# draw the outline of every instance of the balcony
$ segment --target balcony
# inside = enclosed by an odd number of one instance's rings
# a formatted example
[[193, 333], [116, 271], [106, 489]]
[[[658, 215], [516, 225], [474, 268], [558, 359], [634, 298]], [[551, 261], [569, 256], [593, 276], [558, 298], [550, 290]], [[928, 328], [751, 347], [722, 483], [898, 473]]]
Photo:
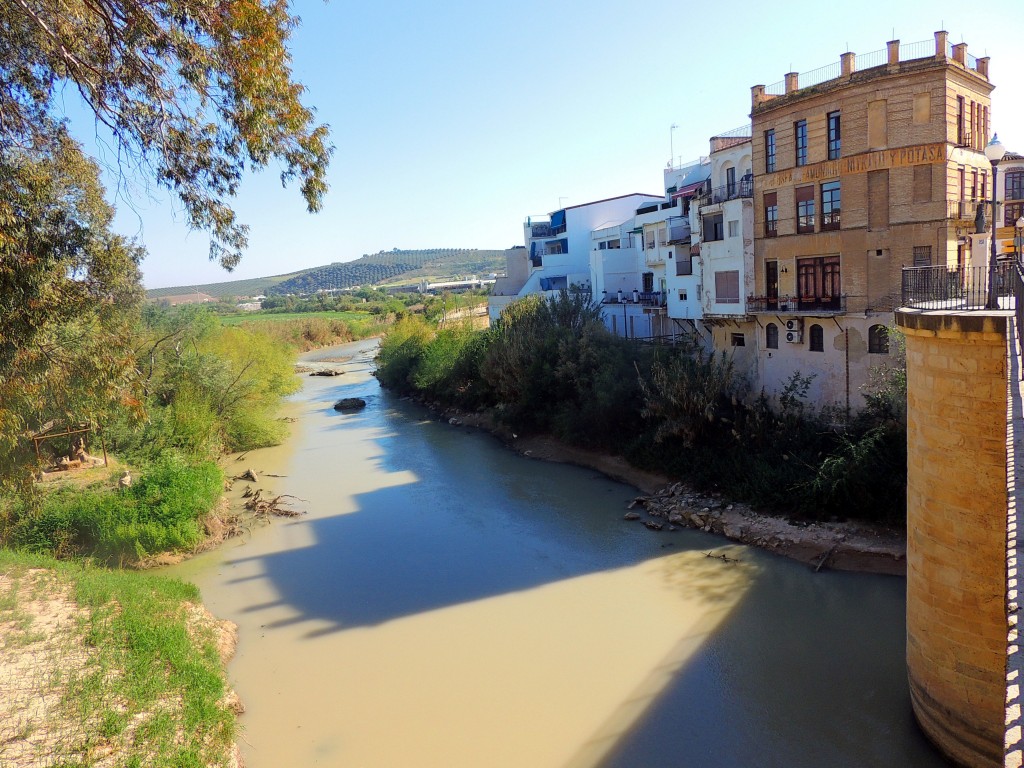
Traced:
[[990, 223], [992, 219], [990, 215], [991, 207], [991, 201], [981, 200], [977, 199], [973, 200], [963, 200], [947, 200], [947, 219], [975, 222], [979, 208], [984, 210], [985, 221]]
[[812, 296], [796, 297], [792, 296], [770, 297], [759, 297], [751, 296], [747, 298], [747, 312], [754, 314], [760, 313], [773, 314], [777, 313], [819, 315], [845, 314], [847, 310], [847, 295], [838, 296]]
[[617, 295], [606, 295], [602, 303], [607, 304], [615, 304], [634, 305], [659, 308], [667, 306], [667, 295], [660, 291], [656, 291], [642, 292], [634, 291], [630, 293], [622, 293], [620, 301]]
[[701, 195], [698, 200], [700, 206], [704, 206], [722, 203], [730, 200], [744, 198], [753, 198], [753, 177], [744, 177], [736, 182], [713, 188]]
[[691, 236], [691, 226], [688, 217], [672, 217], [668, 219], [668, 244], [674, 244], [682, 242], [689, 244]]
[[546, 223], [535, 223], [531, 225], [531, 238], [543, 238], [552, 237], [554, 234], [550, 223], [544, 222]]

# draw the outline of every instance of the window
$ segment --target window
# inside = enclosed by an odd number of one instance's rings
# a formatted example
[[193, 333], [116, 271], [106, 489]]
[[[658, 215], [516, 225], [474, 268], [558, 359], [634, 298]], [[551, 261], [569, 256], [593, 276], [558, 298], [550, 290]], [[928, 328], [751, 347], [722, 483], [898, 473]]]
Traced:
[[645, 272], [641, 274], [642, 284], [642, 291], [646, 293], [654, 292], [654, 276], [653, 272]]
[[889, 348], [888, 329], [883, 325], [878, 324], [870, 326], [868, 334], [868, 352], [876, 354], [888, 354]]
[[668, 241], [667, 228], [665, 225], [662, 225], [657, 228], [658, 244], [662, 246], [666, 245]]
[[743, 333], [731, 333], [731, 347], [745, 347], [745, 337]]
[[966, 117], [965, 113], [966, 101], [964, 96], [957, 96], [957, 145], [965, 145], [969, 140], [969, 136], [966, 125]]
[[821, 198], [822, 216], [821, 231], [840, 229], [841, 200], [840, 181], [827, 182], [821, 185]]
[[796, 166], [802, 166], [807, 164], [808, 156], [808, 149], [807, 124], [806, 120], [801, 120], [794, 123], [795, 139], [795, 162]]
[[688, 254], [681, 254], [680, 258], [676, 260], [676, 275], [681, 276], [692, 275], [692, 257]]
[[1005, 182], [1005, 200], [1024, 200], [1024, 171], [1020, 170], [1007, 171], [1004, 176]]
[[828, 160], [839, 159], [841, 152], [841, 139], [840, 112], [836, 111], [827, 114], [828, 150]]
[[739, 220], [731, 220], [727, 222], [728, 233], [728, 237], [734, 238], [739, 236]]
[[1016, 202], [1014, 203], [1006, 203], [1004, 210], [1004, 226], [1009, 227], [1016, 227], [1016, 223], [1017, 219], [1024, 215], [1024, 203], [1020, 202]]
[[777, 197], [777, 192], [764, 193], [763, 199], [764, 211], [764, 237], [775, 237], [777, 234], [778, 212]]
[[767, 349], [778, 349], [779, 337], [779, 327], [774, 323], [769, 322], [765, 329], [765, 341]]
[[771, 173], [776, 170], [776, 153], [775, 130], [766, 130], [764, 135], [765, 151], [765, 173]]
[[735, 167], [730, 167], [726, 169], [726, 190], [728, 199], [733, 199], [736, 194], [736, 171]]
[[826, 310], [841, 310], [841, 289], [840, 256], [828, 256], [797, 259], [797, 268], [798, 310], [803, 311]]
[[705, 241], [719, 241], [724, 239], [723, 214], [715, 214], [703, 217], [703, 232]]
[[913, 266], [917, 267], [922, 266], [931, 266], [931, 246], [913, 246]]
[[[987, 172], [983, 170], [981, 173], [981, 200], [988, 200], [987, 191]], [[932, 166], [926, 166], [930, 168]]]
[[681, 288], [678, 292], [678, 297], [680, 301], [686, 301], [687, 299], [687, 290]]
[[797, 213], [797, 233], [813, 233], [815, 228], [815, 211], [814, 186], [807, 186], [805, 187], [799, 187], [795, 189]]
[[824, 346], [823, 329], [821, 325], [815, 324], [810, 326], [809, 333], [809, 337], [810, 351], [824, 352]]
[[739, 304], [739, 271], [737, 270], [715, 272], [715, 301], [719, 303]]

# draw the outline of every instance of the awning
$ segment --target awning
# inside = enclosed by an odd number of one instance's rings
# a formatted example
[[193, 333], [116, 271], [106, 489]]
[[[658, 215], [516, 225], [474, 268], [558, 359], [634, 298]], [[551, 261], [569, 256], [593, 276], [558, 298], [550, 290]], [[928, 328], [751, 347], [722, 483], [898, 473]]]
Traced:
[[704, 181], [700, 181], [680, 188], [671, 194], [671, 199], [677, 199], [680, 197], [690, 196], [703, 186]]
[[565, 225], [565, 210], [561, 210], [553, 213], [550, 218], [550, 224], [552, 229], [566, 226]]

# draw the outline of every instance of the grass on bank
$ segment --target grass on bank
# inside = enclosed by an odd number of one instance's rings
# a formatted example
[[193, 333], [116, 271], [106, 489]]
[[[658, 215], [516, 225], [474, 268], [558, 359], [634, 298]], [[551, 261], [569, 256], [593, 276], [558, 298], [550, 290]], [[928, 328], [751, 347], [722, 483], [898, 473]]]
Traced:
[[94, 567], [83, 561], [69, 563], [26, 553], [0, 551], [0, 710], [0, 764], [16, 767], [34, 765], [89, 766], [116, 754], [116, 765], [191, 768], [228, 765], [236, 734], [235, 717], [229, 708], [214, 622], [198, 611], [199, 595], [195, 586], [166, 578]]
[[17, 548], [62, 557], [88, 556], [107, 564], [130, 563], [160, 552], [191, 550], [205, 538], [201, 519], [215, 505], [223, 489], [223, 473], [213, 461], [189, 462], [172, 454], [153, 462], [131, 487], [114, 490], [109, 480], [81, 489], [69, 486], [53, 490], [35, 502], [20, 500], [8, 506], [0, 523], [0, 539]]

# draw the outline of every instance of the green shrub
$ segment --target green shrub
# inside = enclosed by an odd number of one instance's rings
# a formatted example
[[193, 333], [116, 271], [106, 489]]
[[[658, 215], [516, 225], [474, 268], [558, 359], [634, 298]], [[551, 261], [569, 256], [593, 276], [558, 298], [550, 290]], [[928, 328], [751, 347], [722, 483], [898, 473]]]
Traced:
[[59, 557], [78, 555], [91, 556], [103, 561], [132, 560], [159, 552], [188, 550], [199, 544], [203, 538], [201, 519], [215, 504], [223, 489], [223, 474], [213, 462], [190, 463], [167, 454], [149, 467], [131, 487], [114, 493], [108, 488], [62, 489], [43, 497], [37, 510], [22, 509], [11, 533], [12, 544], [35, 552], [52, 554]]
[[417, 390], [412, 377], [427, 344], [433, 336], [432, 330], [421, 317], [411, 316], [403, 319], [392, 326], [382, 340], [377, 355], [376, 376], [383, 386], [401, 392], [409, 392]]

